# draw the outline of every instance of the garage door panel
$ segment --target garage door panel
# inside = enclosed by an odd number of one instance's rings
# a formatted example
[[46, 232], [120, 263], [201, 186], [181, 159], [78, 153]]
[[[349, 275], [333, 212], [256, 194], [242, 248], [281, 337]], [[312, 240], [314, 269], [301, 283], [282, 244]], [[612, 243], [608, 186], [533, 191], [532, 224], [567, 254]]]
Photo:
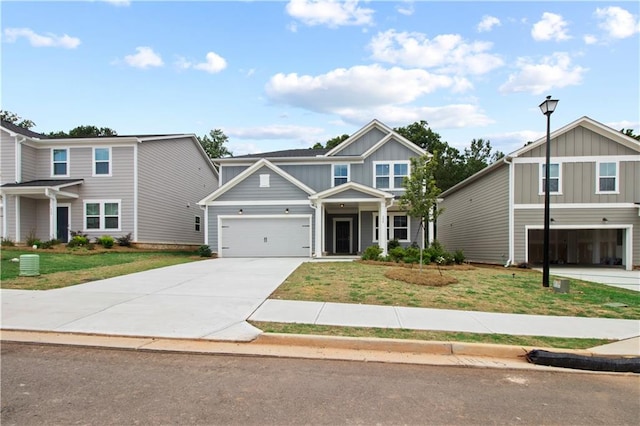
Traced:
[[310, 217], [260, 218], [243, 217], [245, 218], [227, 218], [221, 219], [221, 257], [310, 257]]

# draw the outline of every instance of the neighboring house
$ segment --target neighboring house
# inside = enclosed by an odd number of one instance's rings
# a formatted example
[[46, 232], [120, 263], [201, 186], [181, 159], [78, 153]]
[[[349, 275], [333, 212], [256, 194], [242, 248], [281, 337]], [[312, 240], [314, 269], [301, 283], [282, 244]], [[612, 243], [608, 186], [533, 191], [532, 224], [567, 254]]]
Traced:
[[25, 242], [31, 235], [43, 241], [55, 238], [64, 242], [69, 240], [71, 231], [80, 231], [92, 238], [107, 235], [118, 237], [132, 233], [133, 242], [159, 244], [202, 244], [204, 240], [204, 211], [195, 203], [217, 187], [217, 172], [195, 136], [187, 134], [53, 139], [3, 121], [0, 125], [0, 206], [2, 237], [18, 242]]
[[320, 257], [331, 254], [358, 254], [371, 245], [379, 245], [386, 254], [388, 239], [398, 239], [404, 246], [420, 240], [420, 220], [408, 217], [399, 207], [398, 198], [403, 192], [402, 184], [403, 178], [410, 175], [410, 158], [424, 155], [425, 151], [377, 120], [374, 120], [333, 149], [298, 149], [214, 160], [219, 166], [221, 187], [199, 202], [205, 207], [206, 243], [221, 257], [270, 256], [285, 256]]
[[[640, 142], [587, 117], [583, 117], [551, 133], [550, 196], [550, 259], [553, 264], [600, 265], [622, 265], [628, 270], [640, 264]], [[510, 154], [441, 194], [440, 208], [445, 208], [437, 221], [437, 238], [449, 250], [463, 249], [467, 259], [474, 261], [507, 264], [541, 264], [543, 259], [544, 201], [544, 178], [546, 136]]]

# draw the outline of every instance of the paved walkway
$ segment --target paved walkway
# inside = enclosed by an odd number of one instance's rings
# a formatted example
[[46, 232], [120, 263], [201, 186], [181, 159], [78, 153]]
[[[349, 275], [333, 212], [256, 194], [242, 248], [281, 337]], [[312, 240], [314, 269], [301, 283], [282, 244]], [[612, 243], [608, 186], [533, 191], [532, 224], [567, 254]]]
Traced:
[[569, 266], [561, 267], [550, 267], [550, 274], [555, 276], [564, 277], [605, 284], [610, 286], [622, 288], [640, 292], [640, 270], [635, 270], [629, 271], [617, 268], [605, 267], [597, 267], [585, 268]]
[[[220, 259], [173, 266], [55, 290], [41, 291], [2, 290], [2, 329], [85, 333], [90, 334], [168, 338], [211, 339], [225, 341], [251, 341], [262, 333], [250, 324], [245, 320], [286, 322], [363, 327], [378, 327], [564, 337], [588, 337], [621, 340], [640, 336], [640, 321], [626, 320], [507, 314], [434, 309], [273, 300], [265, 300], [305, 259]], [[640, 354], [640, 341], [627, 340], [625, 344], [631, 343], [632, 354]], [[608, 353], [616, 353], [613, 348], [607, 348]]]

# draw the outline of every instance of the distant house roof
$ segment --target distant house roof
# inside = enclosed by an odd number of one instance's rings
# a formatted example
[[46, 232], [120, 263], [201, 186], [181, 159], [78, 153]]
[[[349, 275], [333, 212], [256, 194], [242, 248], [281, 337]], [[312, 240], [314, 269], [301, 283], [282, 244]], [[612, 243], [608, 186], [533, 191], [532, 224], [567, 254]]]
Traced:
[[232, 157], [235, 158], [245, 158], [249, 159], [258, 158], [274, 158], [297, 157], [314, 157], [326, 154], [330, 149], [293, 149], [251, 154]]
[[16, 125], [10, 122], [1, 119], [1, 127], [9, 131], [10, 132], [19, 134], [30, 138], [43, 139], [47, 139], [49, 136], [44, 135]]

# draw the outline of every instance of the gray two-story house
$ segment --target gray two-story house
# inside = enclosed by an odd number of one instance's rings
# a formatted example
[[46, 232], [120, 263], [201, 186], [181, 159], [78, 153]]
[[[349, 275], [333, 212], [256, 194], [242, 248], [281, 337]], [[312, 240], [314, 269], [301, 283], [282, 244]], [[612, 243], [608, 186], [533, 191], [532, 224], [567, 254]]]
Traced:
[[[599, 265], [619, 265], [629, 270], [640, 265], [640, 142], [618, 131], [587, 117], [583, 117], [551, 133], [550, 192], [550, 260], [554, 264]], [[543, 259], [544, 201], [544, 181], [546, 136], [510, 154], [441, 194], [440, 206], [444, 209], [437, 220], [437, 238], [449, 250], [462, 249], [470, 261], [509, 264], [541, 264]]]
[[357, 254], [372, 245], [378, 245], [386, 253], [388, 240], [396, 239], [405, 246], [420, 241], [420, 219], [408, 217], [399, 207], [398, 198], [404, 190], [402, 184], [404, 178], [410, 176], [410, 159], [427, 154], [422, 149], [379, 121], [374, 120], [333, 149], [297, 149], [213, 160], [219, 165], [220, 187], [199, 202], [205, 207], [206, 243], [221, 257], [272, 257], [282, 256], [319, 257], [335, 254]]
[[71, 231], [86, 233], [92, 238], [107, 235], [118, 237], [131, 233], [133, 242], [143, 244], [202, 244], [204, 240], [204, 211], [196, 204], [200, 199], [218, 187], [217, 171], [195, 136], [186, 134], [84, 138], [50, 138], [2, 120], [0, 127], [0, 216], [2, 237], [20, 243], [32, 236], [43, 241], [55, 239], [65, 242], [69, 240]]

